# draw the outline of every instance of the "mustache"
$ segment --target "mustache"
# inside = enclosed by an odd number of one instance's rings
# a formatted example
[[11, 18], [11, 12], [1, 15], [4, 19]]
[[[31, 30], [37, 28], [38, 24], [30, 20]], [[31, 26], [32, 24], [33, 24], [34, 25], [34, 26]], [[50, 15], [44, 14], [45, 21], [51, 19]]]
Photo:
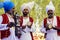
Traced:
[[54, 13], [50, 13], [47, 15], [52, 15]]
[[49, 13], [48, 16], [48, 18], [52, 18], [53, 17], [53, 13]]

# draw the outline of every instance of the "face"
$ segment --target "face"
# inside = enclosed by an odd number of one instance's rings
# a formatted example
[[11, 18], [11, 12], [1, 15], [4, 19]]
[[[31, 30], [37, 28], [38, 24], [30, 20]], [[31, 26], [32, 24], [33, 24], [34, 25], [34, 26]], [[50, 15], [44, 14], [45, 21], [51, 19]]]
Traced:
[[9, 12], [10, 15], [13, 15], [15, 11], [15, 8], [12, 8]]
[[29, 13], [29, 11], [26, 7], [23, 11], [23, 16], [27, 16]]
[[55, 13], [51, 10], [48, 10], [47, 15], [48, 13], [48, 18], [53, 18], [54, 14]]

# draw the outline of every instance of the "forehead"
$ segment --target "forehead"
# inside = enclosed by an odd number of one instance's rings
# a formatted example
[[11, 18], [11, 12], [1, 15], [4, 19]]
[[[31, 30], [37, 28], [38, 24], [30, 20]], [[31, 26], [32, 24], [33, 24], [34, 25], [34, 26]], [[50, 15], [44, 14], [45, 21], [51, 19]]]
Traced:
[[50, 9], [50, 10], [47, 11], [50, 12], [51, 11], [52, 12], [54, 11]]

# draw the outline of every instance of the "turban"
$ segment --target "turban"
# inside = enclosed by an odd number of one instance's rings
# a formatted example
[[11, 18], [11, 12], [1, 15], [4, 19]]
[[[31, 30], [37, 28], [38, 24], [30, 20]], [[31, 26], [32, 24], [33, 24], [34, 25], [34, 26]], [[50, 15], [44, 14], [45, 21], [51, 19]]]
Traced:
[[8, 3], [7, 1], [3, 3], [3, 5], [5, 12], [9, 11], [10, 10], [14, 7], [14, 3], [9, 1]]
[[54, 13], [55, 8], [51, 0], [49, 4], [49, 5], [46, 6], [46, 12], [48, 12], [48, 10], [52, 10]]
[[27, 8], [29, 11], [30, 13], [30, 11], [33, 7], [34, 6], [34, 2], [30, 2], [28, 3], [24, 3], [21, 7], [21, 9], [22, 13], [24, 9]]

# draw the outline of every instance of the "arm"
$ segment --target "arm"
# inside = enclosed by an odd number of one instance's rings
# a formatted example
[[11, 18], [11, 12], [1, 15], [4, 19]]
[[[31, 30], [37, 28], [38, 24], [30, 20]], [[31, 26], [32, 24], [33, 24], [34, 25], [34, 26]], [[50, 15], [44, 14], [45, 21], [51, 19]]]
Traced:
[[36, 29], [34, 23], [33, 23], [31, 27], [32, 28], [29, 28], [30, 33], [31, 32], [35, 32]]
[[30, 32], [35, 32], [35, 28], [34, 21], [32, 17], [30, 17], [30, 23], [26, 26], [28, 26]]
[[60, 28], [56, 27], [53, 27], [53, 29], [60, 31]]
[[46, 33], [46, 28], [44, 26], [44, 22], [43, 20], [41, 26], [40, 30], [42, 33]]
[[3, 19], [1, 15], [0, 18], [0, 30], [6, 28], [7, 24], [2, 24]]
[[44, 38], [46, 38], [47, 32], [46, 28], [44, 26], [44, 22], [43, 20], [41, 26], [40, 30], [43, 34], [44, 32]]

